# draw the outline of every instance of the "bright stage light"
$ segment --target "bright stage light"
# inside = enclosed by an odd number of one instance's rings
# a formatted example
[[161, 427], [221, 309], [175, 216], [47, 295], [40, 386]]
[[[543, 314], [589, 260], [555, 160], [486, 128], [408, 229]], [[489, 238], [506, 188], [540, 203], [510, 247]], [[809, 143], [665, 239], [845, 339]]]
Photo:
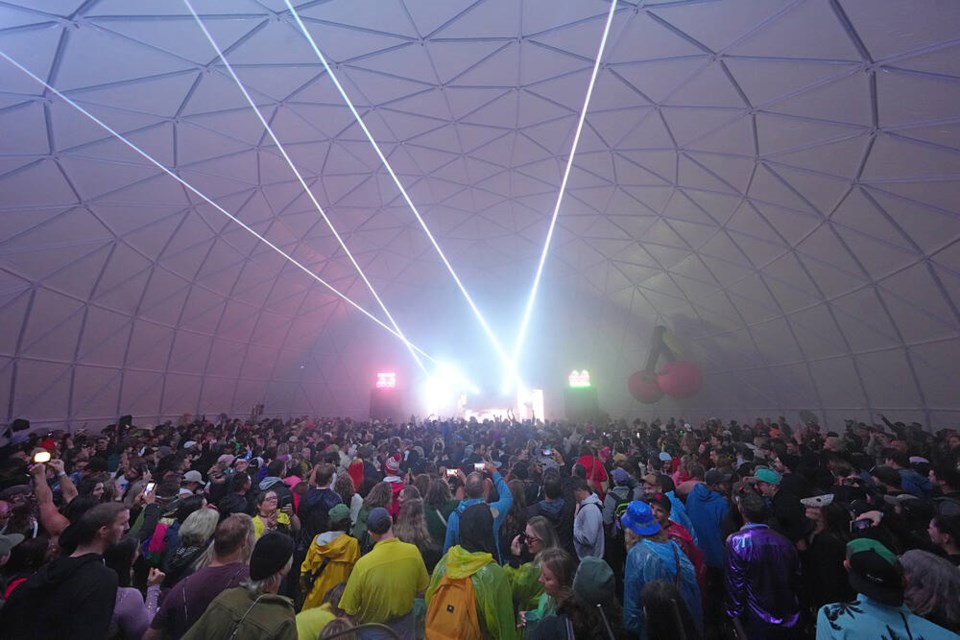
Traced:
[[377, 376], [376, 384], [376, 388], [383, 389], [391, 389], [396, 388], [397, 382], [396, 372], [379, 372], [375, 375]]
[[569, 177], [598, 73], [618, 0], [612, 0], [583, 104], [579, 117], [570, 153], [566, 164], [557, 198], [550, 222], [531, 290], [521, 321], [512, 355], [508, 363], [507, 376], [512, 379], [516, 377], [516, 370], [537, 295], [545, 264]]
[[591, 380], [589, 371], [585, 369], [581, 371], [575, 370], [570, 373], [568, 377], [568, 383], [570, 388], [582, 388], [591, 387]]

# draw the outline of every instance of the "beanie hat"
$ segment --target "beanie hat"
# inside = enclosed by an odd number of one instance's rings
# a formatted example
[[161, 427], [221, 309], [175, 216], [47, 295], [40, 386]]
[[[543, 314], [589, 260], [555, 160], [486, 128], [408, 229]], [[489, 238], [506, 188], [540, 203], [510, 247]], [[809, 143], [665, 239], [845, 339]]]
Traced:
[[616, 596], [616, 582], [613, 571], [603, 559], [589, 556], [582, 560], [574, 578], [573, 591], [579, 598], [588, 604], [594, 606], [611, 602]]
[[329, 510], [328, 515], [329, 522], [332, 527], [341, 524], [351, 521], [350, 510], [346, 505], [341, 503], [336, 505]]
[[396, 455], [392, 455], [386, 459], [385, 466], [387, 474], [395, 476], [399, 474], [400, 470], [400, 460]]
[[281, 571], [292, 557], [294, 550], [294, 542], [288, 535], [277, 533], [270, 533], [263, 535], [256, 543], [250, 561], [250, 578], [254, 581], [264, 580]]

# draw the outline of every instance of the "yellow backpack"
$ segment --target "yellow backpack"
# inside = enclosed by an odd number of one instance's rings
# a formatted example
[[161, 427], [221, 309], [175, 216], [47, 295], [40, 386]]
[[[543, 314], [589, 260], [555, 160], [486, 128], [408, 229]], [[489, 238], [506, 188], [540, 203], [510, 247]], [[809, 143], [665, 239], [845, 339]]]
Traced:
[[482, 636], [476, 606], [474, 589], [470, 576], [454, 580], [445, 575], [441, 580], [431, 599], [426, 613], [425, 628], [427, 640], [482, 640]]

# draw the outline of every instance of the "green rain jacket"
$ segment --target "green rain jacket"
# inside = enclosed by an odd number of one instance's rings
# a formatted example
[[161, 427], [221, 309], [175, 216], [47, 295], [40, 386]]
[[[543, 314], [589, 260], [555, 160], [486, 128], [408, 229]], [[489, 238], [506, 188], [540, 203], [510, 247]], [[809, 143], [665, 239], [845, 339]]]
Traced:
[[478, 617], [482, 630], [486, 637], [498, 640], [513, 640], [517, 638], [517, 633], [510, 585], [503, 568], [496, 564], [491, 554], [482, 552], [468, 552], [459, 545], [454, 545], [436, 566], [425, 595], [427, 607], [441, 580], [445, 575], [452, 579], [470, 577], [474, 590]]
[[538, 601], [543, 589], [539, 581], [540, 573], [540, 566], [535, 562], [527, 562], [515, 568], [508, 565], [503, 567], [512, 590], [514, 604], [516, 610], [523, 611], [534, 609], [538, 606]]

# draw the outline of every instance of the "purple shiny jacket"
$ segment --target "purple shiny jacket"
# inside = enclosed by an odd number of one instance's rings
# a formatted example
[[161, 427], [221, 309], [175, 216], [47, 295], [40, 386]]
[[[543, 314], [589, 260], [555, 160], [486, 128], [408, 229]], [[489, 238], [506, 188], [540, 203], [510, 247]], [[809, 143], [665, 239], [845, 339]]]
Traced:
[[727, 614], [734, 618], [741, 617], [746, 627], [768, 625], [791, 628], [799, 621], [800, 605], [797, 595], [800, 573], [799, 557], [796, 549], [791, 542], [765, 525], [748, 524], [727, 538], [726, 570]]

